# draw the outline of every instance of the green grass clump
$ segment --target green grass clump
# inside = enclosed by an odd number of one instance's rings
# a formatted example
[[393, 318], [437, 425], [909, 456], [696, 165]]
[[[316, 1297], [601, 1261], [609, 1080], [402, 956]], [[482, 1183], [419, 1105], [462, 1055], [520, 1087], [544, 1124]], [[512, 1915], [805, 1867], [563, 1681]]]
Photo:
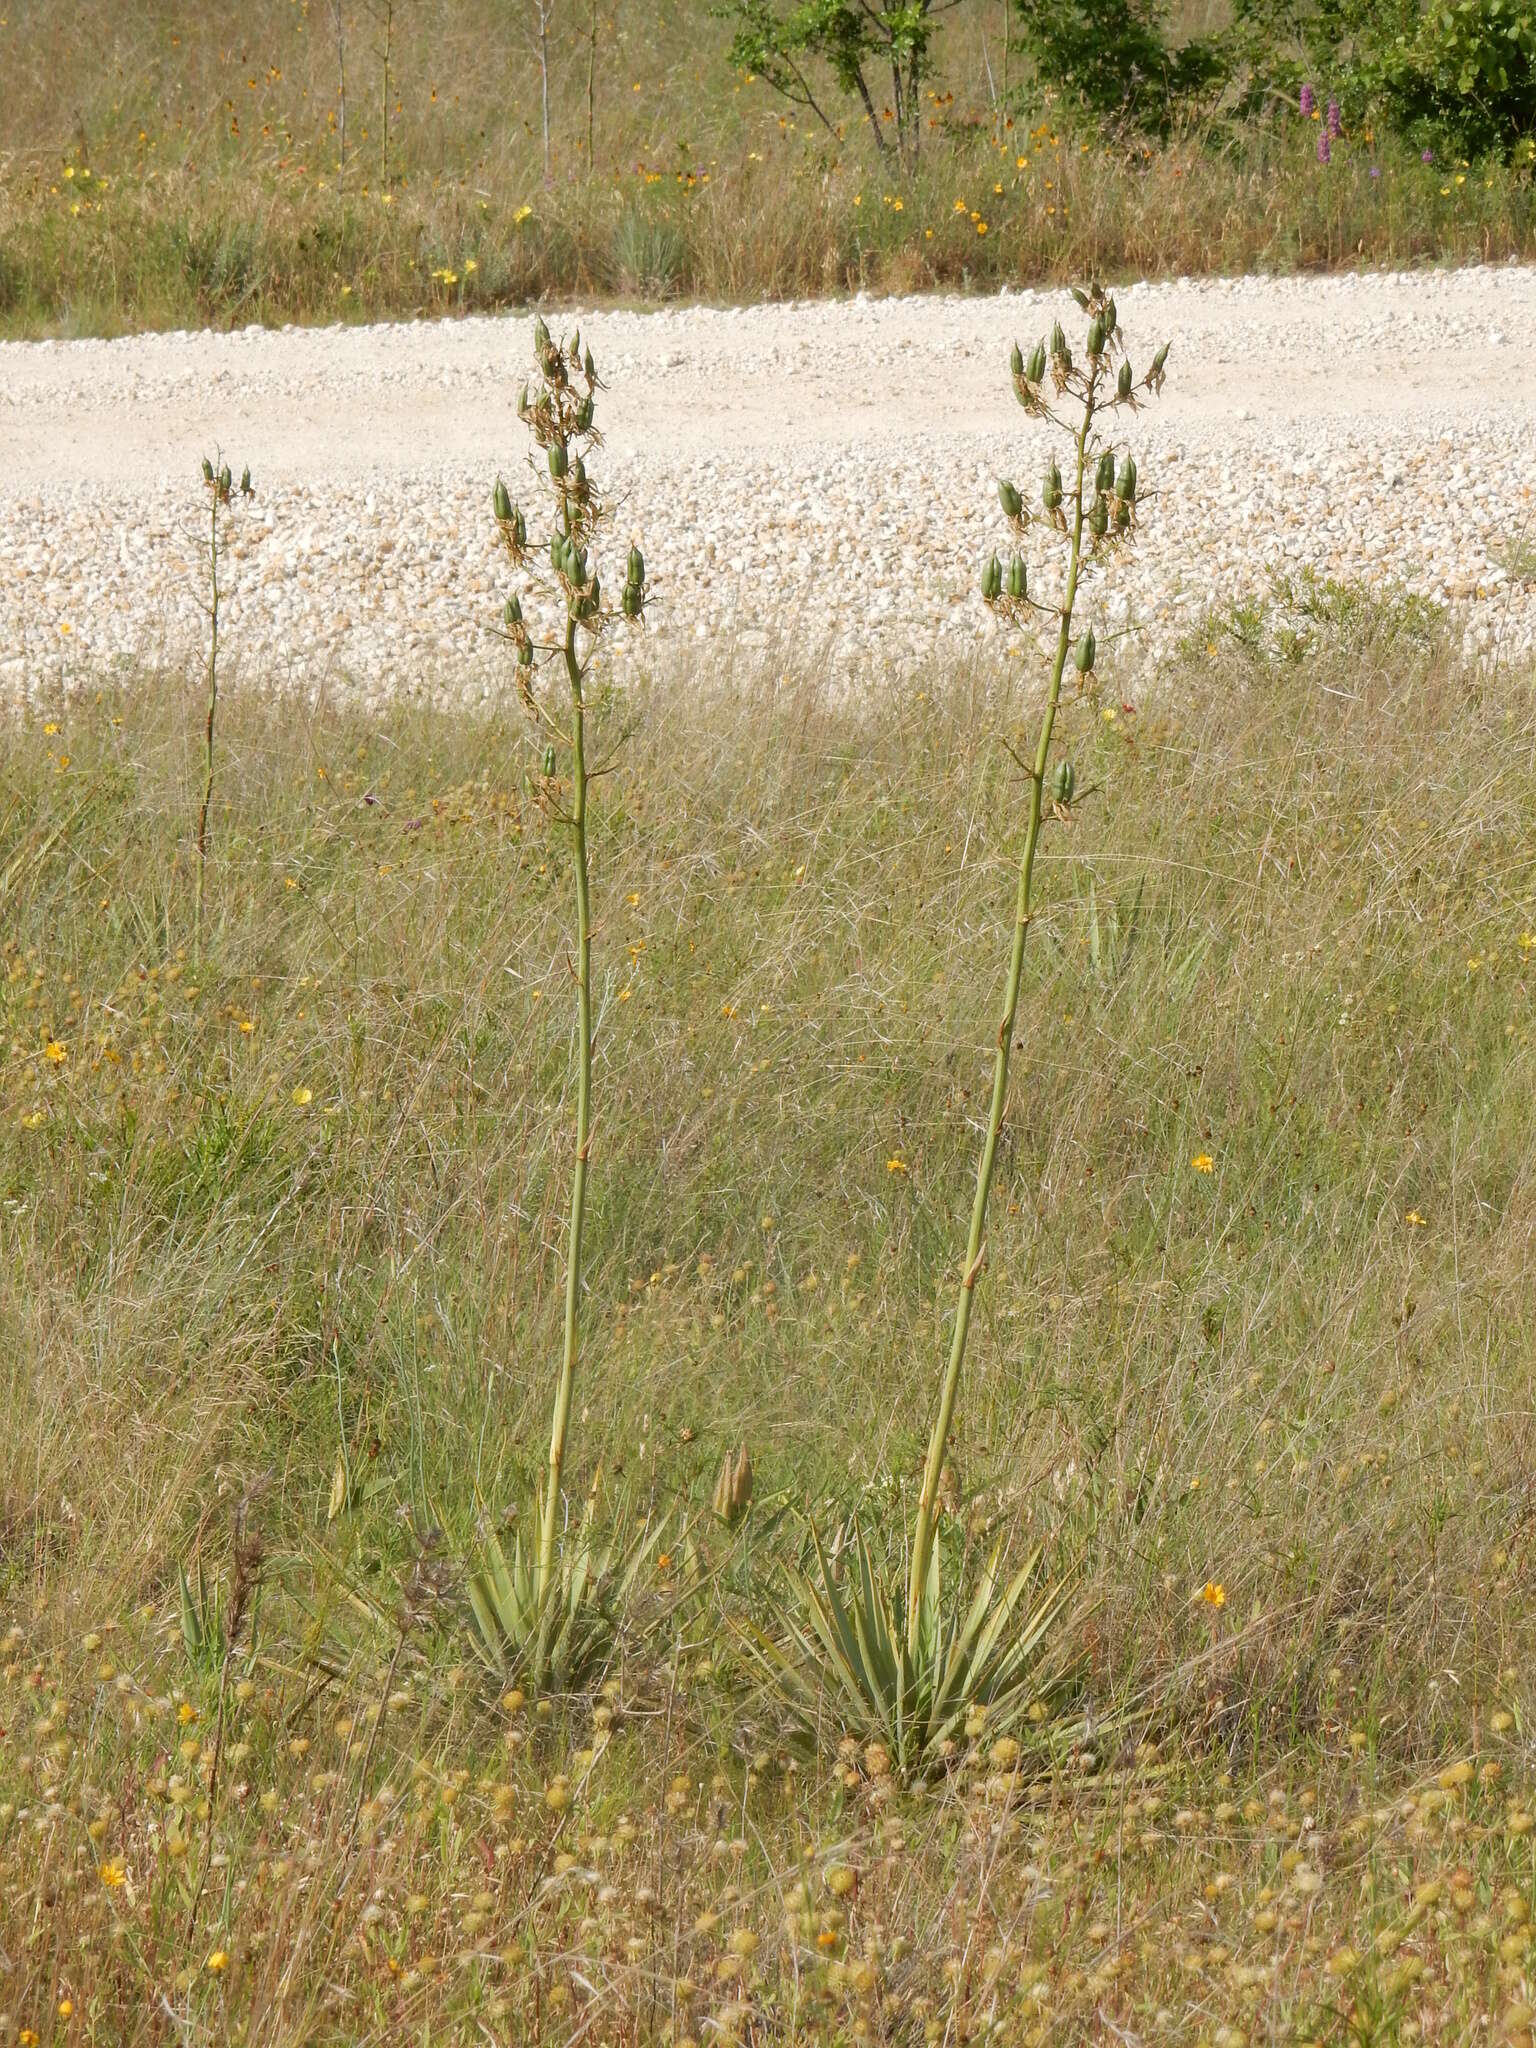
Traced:
[[[1084, 2029], [1337, 2032], [1339, 2013], [1454, 2038], [1476, 2011], [1522, 2024], [1533, 1801], [1516, 1735], [1532, 1711], [1529, 1521], [1536, 728], [1528, 677], [1467, 670], [1414, 619], [1357, 604], [1280, 659], [1238, 642], [1168, 673], [1138, 713], [1106, 701], [1079, 750], [1071, 823], [1043, 843], [1006, 1118], [941, 1526], [953, 1568], [1078, 1560], [1065, 1634], [1076, 1690], [1044, 1776], [1022, 1779], [1016, 1739], [963, 1727], [950, 1775], [922, 1797], [900, 1792], [877, 1748], [807, 1755], [736, 1645], [800, 1553], [782, 1499], [810, 1499], [830, 1554], [855, 1517], [882, 1572], [901, 1569], [995, 1037], [995, 990], [973, 965], [999, 953], [1017, 856], [1005, 798], [1039, 707], [1024, 688], [969, 669], [843, 701], [808, 676], [703, 669], [593, 707], [596, 747], [635, 727], [591, 824], [605, 907], [592, 937], [597, 1125], [582, 1380], [566, 1485], [609, 1517], [676, 1516], [635, 1588], [636, 1637], [595, 1699], [496, 1703], [465, 1647], [461, 1575], [480, 1504], [531, 1496], [547, 1447], [548, 1364], [563, 1330], [570, 1093], [569, 841], [498, 719], [224, 701], [200, 964], [185, 945], [203, 760], [194, 706], [160, 678], [3, 732], [0, 1135], [4, 1719], [0, 1928], [8, 2025], [146, 2041], [166, 2020], [267, 2038], [569, 2039], [583, 2016], [631, 2038], [834, 2039], [907, 2022], [1042, 2041]], [[188, 1657], [180, 1580], [227, 1590], [236, 1504], [261, 1587], [231, 1655]], [[703, 1519], [724, 1455], [748, 1444], [756, 1499], [730, 1532]]]

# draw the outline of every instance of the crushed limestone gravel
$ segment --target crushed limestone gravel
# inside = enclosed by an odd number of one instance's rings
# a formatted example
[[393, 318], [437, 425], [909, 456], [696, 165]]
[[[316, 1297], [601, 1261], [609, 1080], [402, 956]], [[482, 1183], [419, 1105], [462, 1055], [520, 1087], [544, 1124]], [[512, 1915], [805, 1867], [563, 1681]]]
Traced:
[[[491, 635], [510, 577], [495, 548], [488, 499], [497, 471], [532, 505], [515, 397], [530, 364], [527, 321], [476, 317], [457, 322], [0, 345], [0, 696], [41, 702], [123, 664], [195, 664], [205, 629], [201, 456], [217, 448], [254, 472], [259, 496], [231, 519], [223, 641], [240, 674], [380, 702], [395, 694], [476, 697], [510, 688], [509, 657]], [[598, 415], [608, 441], [592, 468], [615, 503], [615, 561], [632, 537], [645, 547], [653, 608], [643, 644], [653, 658], [697, 640], [811, 645], [837, 663], [914, 667], [998, 632], [975, 593], [979, 560], [1008, 542], [995, 491], [1002, 474], [1035, 499], [1049, 439], [1011, 399], [1008, 345], [1030, 346], [1069, 305], [1060, 291], [575, 315], [608, 384]], [[1110, 559], [1087, 600], [1110, 666], [1153, 663], [1221, 607], [1260, 598], [1305, 573], [1400, 590], [1455, 609], [1469, 646], [1520, 657], [1536, 647], [1536, 268], [1512, 265], [1448, 272], [1127, 284], [1116, 295], [1137, 371], [1164, 338], [1172, 341], [1165, 395], [1119, 423], [1149, 493], [1140, 542]], [[1026, 551], [1033, 589], [1050, 590], [1052, 551], [1038, 526]], [[634, 633], [610, 642], [620, 666], [636, 652]]]

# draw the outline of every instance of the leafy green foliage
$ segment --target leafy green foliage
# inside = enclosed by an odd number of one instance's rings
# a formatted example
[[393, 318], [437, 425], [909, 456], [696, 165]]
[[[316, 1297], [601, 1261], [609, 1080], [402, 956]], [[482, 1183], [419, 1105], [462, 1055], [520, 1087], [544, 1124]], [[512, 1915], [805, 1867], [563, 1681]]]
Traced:
[[1042, 84], [1061, 94], [1081, 115], [1105, 125], [1165, 137], [1198, 95], [1226, 77], [1227, 63], [1215, 38], [1197, 38], [1174, 50], [1166, 39], [1159, 0], [1019, 0], [1017, 35]]
[[[804, 0], [780, 14], [770, 0], [734, 0], [717, 13], [737, 24], [729, 55], [732, 65], [760, 77], [786, 99], [809, 110], [835, 136], [838, 128], [818, 99], [815, 79], [818, 68], [827, 71], [840, 95], [858, 100], [882, 155], [890, 151], [883, 124], [894, 124], [897, 154], [908, 166], [917, 159], [921, 132], [920, 99], [922, 82], [932, 74], [932, 46], [937, 16], [957, 4], [957, 0], [871, 0], [871, 4], [853, 4], [853, 0]], [[877, 105], [875, 89], [882, 71], [889, 70], [889, 105]]]
[[1411, 32], [1401, 33], [1362, 65], [1362, 82], [1392, 124], [1412, 136], [1436, 139], [1471, 156], [1490, 154], [1530, 161], [1536, 130], [1536, 0], [1452, 0], [1452, 4], [1433, 5], [1419, 15]]

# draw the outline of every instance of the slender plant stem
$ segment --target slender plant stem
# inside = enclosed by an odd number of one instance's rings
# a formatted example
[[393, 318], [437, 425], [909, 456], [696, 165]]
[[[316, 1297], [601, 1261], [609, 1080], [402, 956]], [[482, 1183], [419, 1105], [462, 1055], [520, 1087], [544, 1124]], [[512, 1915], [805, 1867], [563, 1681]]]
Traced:
[[548, 35], [553, 0], [536, 0], [540, 73], [542, 141], [543, 151], [543, 175], [546, 188], [552, 184], [551, 138], [550, 127]]
[[594, 170], [595, 75], [599, 20], [598, 0], [591, 0], [586, 97], [587, 129], [587, 174], [589, 181]]
[[961, 1276], [951, 1345], [936, 1418], [931, 1433], [914, 1529], [907, 1600], [906, 1635], [908, 1655], [915, 1658], [919, 1648], [923, 1600], [932, 1549], [939, 1486], [956, 1402], [977, 1284], [984, 1262], [984, 1230], [1008, 1088], [1010, 1056], [1032, 900], [1032, 881], [1044, 810], [1044, 788], [1050, 746], [1071, 640], [1071, 628], [1080, 564], [1083, 521], [1083, 484], [1095, 384], [1090, 382], [1077, 444], [1070, 553], [1051, 680], [1030, 779], [1029, 817], [1018, 873], [1015, 924], [1002, 1018], [998, 1027], [990, 1110], [979, 1166], [964, 1267]]
[[576, 621], [568, 617], [563, 653], [571, 697], [572, 805], [569, 822], [575, 858], [579, 1061], [575, 1155], [569, 1226], [563, 1352], [552, 1422], [538, 1564], [537, 1596], [544, 1608], [535, 1672], [536, 1683], [541, 1683], [554, 1611], [554, 1551], [561, 1496], [561, 1482], [579, 1349], [582, 1252], [590, 1142], [593, 1041], [592, 1023], [590, 890], [586, 822], [588, 776], [585, 756], [583, 676], [576, 649]]
[[200, 959], [201, 939], [207, 853], [207, 830], [214, 780], [214, 750], [217, 697], [217, 665], [220, 592], [219, 583], [219, 508], [218, 469], [210, 492], [211, 502], [209, 552], [210, 578], [210, 636], [207, 676], [208, 689], [205, 734], [205, 780], [196, 833], [197, 867], [195, 881], [194, 930], [194, 964]]

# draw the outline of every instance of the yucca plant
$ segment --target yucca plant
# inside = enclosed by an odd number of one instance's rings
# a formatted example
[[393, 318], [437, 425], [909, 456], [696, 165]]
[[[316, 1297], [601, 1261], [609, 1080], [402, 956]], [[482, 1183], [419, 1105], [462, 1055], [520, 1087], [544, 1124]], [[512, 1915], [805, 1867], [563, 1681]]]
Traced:
[[1136, 462], [1106, 439], [1103, 422], [1161, 389], [1168, 349], [1165, 343], [1138, 381], [1128, 356], [1113, 299], [1098, 284], [1072, 294], [1088, 324], [1083, 362], [1076, 361], [1059, 322], [1026, 360], [1017, 344], [1011, 353], [1012, 388], [1027, 414], [1057, 429], [1070, 445], [1066, 477], [1054, 455], [1046, 468], [1035, 518], [1012, 481], [998, 483], [1000, 507], [1020, 540], [1036, 522], [1065, 554], [1059, 590], [1043, 599], [1030, 594], [1027, 565], [1017, 551], [1005, 566], [994, 552], [982, 569], [981, 594], [988, 606], [1015, 627], [1039, 615], [1055, 624], [1051, 669], [1032, 760], [1019, 760], [1027, 788], [1011, 944], [993, 1060], [992, 1087], [946, 1366], [940, 1383], [903, 1578], [887, 1584], [855, 1529], [852, 1572], [840, 1578], [818, 1537], [814, 1541], [814, 1569], [797, 1574], [799, 1613], [788, 1617], [785, 1644], [758, 1644], [790, 1705], [800, 1714], [823, 1696], [849, 1733], [881, 1741], [898, 1773], [910, 1778], [931, 1771], [972, 1715], [994, 1731], [1028, 1714], [1051, 1683], [1042, 1653], [1063, 1601], [1060, 1587], [1030, 1593], [1041, 1564], [1038, 1550], [1005, 1582], [996, 1550], [973, 1590], [945, 1589], [938, 1533], [941, 1493], [976, 1293], [986, 1262], [986, 1220], [1003, 1121], [1039, 845], [1047, 820], [1069, 823], [1077, 776], [1069, 758], [1051, 759], [1069, 661], [1081, 695], [1093, 698], [1097, 650], [1093, 629], [1074, 631], [1081, 575], [1093, 558], [1134, 536], [1141, 495]]
[[480, 1655], [494, 1676], [503, 1679], [526, 1670], [538, 1685], [550, 1677], [570, 1686], [595, 1673], [608, 1658], [641, 1572], [661, 1539], [662, 1525], [657, 1521], [628, 1543], [613, 1537], [601, 1542], [595, 1533], [595, 1502], [590, 1499], [579, 1530], [568, 1542], [557, 1571], [549, 1579], [540, 1576], [538, 1559], [515, 1534], [509, 1550], [492, 1530], [482, 1538], [480, 1567], [469, 1578], [467, 1590]]
[[901, 1583], [887, 1583], [871, 1556], [863, 1531], [854, 1525], [850, 1565], [838, 1571], [813, 1527], [814, 1570], [792, 1573], [798, 1603], [784, 1617], [784, 1640], [756, 1631], [754, 1647], [799, 1724], [811, 1731], [829, 1719], [863, 1746], [876, 1744], [903, 1780], [921, 1779], [945, 1768], [964, 1738], [985, 1732], [992, 1741], [1009, 1739], [1017, 1727], [1044, 1716], [1057, 1679], [1043, 1669], [1040, 1655], [1066, 1594], [1065, 1582], [1040, 1585], [1041, 1546], [1037, 1545], [1006, 1581], [1001, 1575], [1002, 1544], [995, 1545], [966, 1604], [945, 1601], [941, 1539], [936, 1535], [929, 1549], [926, 1581], [916, 1611], [915, 1642], [909, 1638]]
[[[539, 452], [529, 458], [531, 475], [548, 508], [549, 534], [536, 571], [527, 518], [500, 477], [493, 488], [493, 511], [500, 543], [522, 584], [506, 601], [500, 633], [515, 652], [519, 693], [541, 745], [538, 801], [570, 837], [574, 881], [577, 1080], [562, 1349], [553, 1406], [546, 1478], [537, 1505], [537, 1539], [526, 1556], [519, 1538], [510, 1564], [494, 1538], [487, 1539], [480, 1569], [471, 1576], [468, 1593], [482, 1644], [504, 1666], [524, 1670], [537, 1688], [553, 1676], [568, 1685], [579, 1681], [611, 1634], [614, 1591], [629, 1587], [654, 1533], [640, 1538], [629, 1558], [596, 1564], [589, 1506], [580, 1537], [557, 1554], [564, 1469], [580, 1350], [584, 1233], [592, 1135], [593, 1034], [591, 885], [587, 820], [590, 785], [588, 677], [599, 640], [615, 620], [643, 621], [646, 571], [639, 548], [629, 547], [618, 604], [605, 602], [594, 547], [612, 514], [587, 470], [587, 459], [600, 444], [594, 408], [601, 385], [591, 351], [576, 333], [558, 343], [540, 318], [533, 329], [537, 384], [522, 389], [517, 410]], [[565, 686], [552, 702], [539, 686], [550, 669]]]
[[232, 508], [236, 492], [242, 501], [255, 496], [249, 467], [244, 468], [237, 488], [230, 469], [217, 455], [202, 460], [201, 475], [209, 506], [207, 615], [210, 626], [206, 670], [206, 702], [203, 793], [197, 820], [194, 919], [194, 959], [200, 958], [208, 840], [208, 824], [215, 778], [215, 730], [217, 709], [220, 608], [224, 591], [221, 585], [222, 525]]

